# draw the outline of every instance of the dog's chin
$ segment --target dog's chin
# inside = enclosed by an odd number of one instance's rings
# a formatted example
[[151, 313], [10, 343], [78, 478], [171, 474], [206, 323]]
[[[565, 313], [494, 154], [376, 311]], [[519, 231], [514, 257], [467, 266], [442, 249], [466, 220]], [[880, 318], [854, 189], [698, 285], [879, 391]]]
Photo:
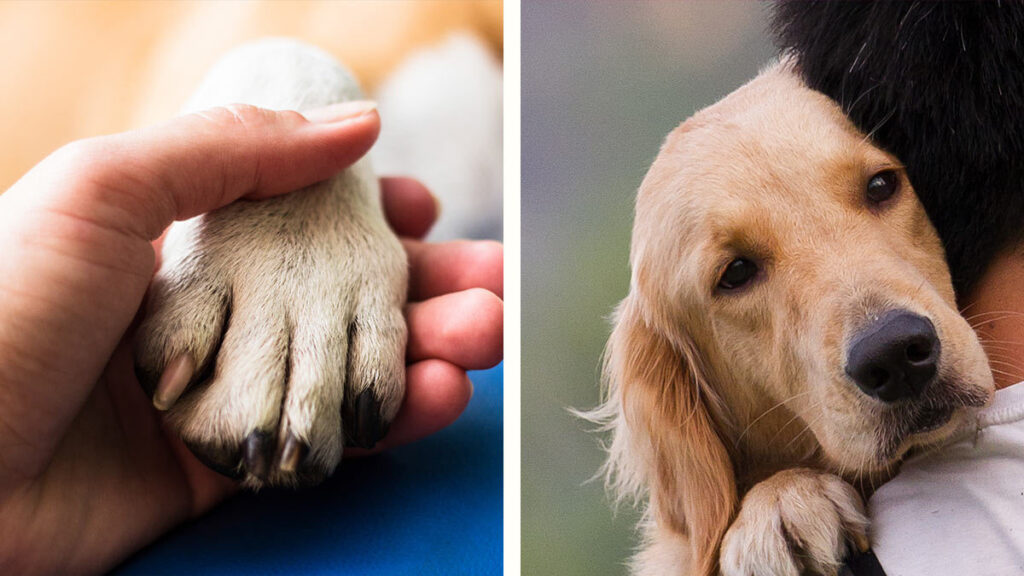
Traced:
[[957, 408], [946, 406], [926, 409], [917, 413], [911, 419], [912, 426], [909, 431], [899, 434], [892, 434], [882, 442], [882, 448], [879, 452], [880, 463], [887, 466], [904, 458], [910, 452], [930, 447], [939, 444], [954, 434], [969, 421], [968, 412], [971, 408]]
[[992, 393], [984, 388], [968, 387], [958, 383], [938, 382], [934, 393], [925, 399], [895, 407], [886, 414], [879, 429], [879, 464], [884, 467], [889, 466], [905, 457], [911, 452], [929, 448], [941, 443], [972, 422], [978, 409], [989, 403]]

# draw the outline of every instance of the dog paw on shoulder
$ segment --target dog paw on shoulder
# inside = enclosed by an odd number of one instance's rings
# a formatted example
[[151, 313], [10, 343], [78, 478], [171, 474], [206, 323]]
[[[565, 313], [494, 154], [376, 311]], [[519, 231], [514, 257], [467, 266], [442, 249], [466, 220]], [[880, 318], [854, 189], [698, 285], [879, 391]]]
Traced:
[[861, 497], [851, 485], [835, 475], [806, 469], [792, 469], [779, 472], [754, 486], [744, 497], [737, 517], [725, 535], [721, 549], [720, 563], [723, 576], [799, 576], [807, 573], [834, 576], [852, 548], [865, 551], [868, 547], [867, 530], [868, 522]]

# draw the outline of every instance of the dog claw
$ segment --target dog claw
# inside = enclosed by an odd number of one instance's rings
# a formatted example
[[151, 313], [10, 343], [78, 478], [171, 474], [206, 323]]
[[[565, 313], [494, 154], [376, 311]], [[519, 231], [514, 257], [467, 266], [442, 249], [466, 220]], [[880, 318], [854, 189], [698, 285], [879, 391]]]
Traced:
[[358, 395], [353, 406], [346, 405], [345, 413], [343, 420], [347, 445], [367, 449], [373, 448], [377, 442], [385, 436], [389, 428], [389, 423], [383, 421], [379, 409], [379, 404], [370, 389], [366, 389]]
[[221, 446], [192, 442], [185, 440], [185, 444], [196, 458], [209, 468], [228, 478], [239, 480], [245, 475], [239, 464], [241, 457], [237, 446]]
[[166, 411], [175, 403], [184, 391], [195, 372], [195, 362], [189, 354], [184, 354], [171, 360], [165, 368], [153, 396], [153, 404], [159, 411]]
[[250, 433], [243, 442], [243, 460], [246, 470], [252, 475], [262, 480], [266, 480], [269, 470], [269, 459], [267, 454], [270, 443], [270, 435], [265, 432], [257, 430]]
[[286, 437], [281, 453], [279, 468], [282, 472], [295, 472], [308, 453], [309, 449], [308, 445], [304, 442], [298, 439], [289, 432]]

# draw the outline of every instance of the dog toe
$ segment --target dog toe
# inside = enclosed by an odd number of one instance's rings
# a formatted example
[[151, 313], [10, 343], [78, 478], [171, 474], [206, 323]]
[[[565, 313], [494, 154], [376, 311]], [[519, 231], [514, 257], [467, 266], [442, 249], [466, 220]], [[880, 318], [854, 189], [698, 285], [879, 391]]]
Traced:
[[353, 401], [347, 400], [343, 406], [343, 419], [346, 445], [367, 449], [373, 448], [387, 433], [390, 423], [383, 420], [380, 410], [381, 404], [375, 397], [372, 389], [364, 389]]
[[403, 398], [405, 389], [405, 356], [406, 326], [399, 307], [374, 306], [363, 308], [349, 328], [349, 359], [347, 367], [346, 390], [342, 410], [342, 417], [347, 445], [369, 449], [386, 436]]
[[725, 576], [759, 574], [814, 574], [835, 575], [851, 547], [867, 549], [867, 521], [861, 499], [852, 486], [835, 475], [804, 469], [793, 469], [780, 472], [753, 487], [744, 497], [738, 517], [726, 534], [722, 544], [721, 561], [722, 572]]
[[203, 378], [211, 365], [220, 342], [227, 315], [226, 287], [210, 286], [204, 288], [167, 286], [157, 278], [150, 292], [148, 315], [140, 327], [135, 340], [135, 374], [144, 391], [151, 397], [156, 408], [164, 412], [173, 406], [188, 388]]
[[238, 445], [226, 444], [220, 444], [212, 442], [197, 442], [183, 439], [183, 441], [193, 455], [207, 467], [222, 475], [236, 480], [240, 480], [245, 477], [245, 471], [240, 464], [242, 456]]

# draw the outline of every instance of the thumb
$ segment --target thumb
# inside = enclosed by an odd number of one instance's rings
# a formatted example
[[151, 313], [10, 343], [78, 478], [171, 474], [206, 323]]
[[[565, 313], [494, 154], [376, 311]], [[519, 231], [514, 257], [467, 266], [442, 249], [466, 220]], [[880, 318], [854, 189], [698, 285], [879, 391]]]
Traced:
[[39, 164], [0, 197], [0, 399], [0, 422], [16, 437], [33, 439], [12, 453], [1, 445], [0, 461], [29, 470], [39, 469], [85, 400], [138, 309], [153, 272], [154, 254], [151, 244], [173, 220], [189, 218], [244, 197], [256, 199], [283, 193], [324, 180], [366, 154], [379, 132], [379, 119], [371, 102], [349, 102], [311, 113], [308, 118], [294, 112], [276, 112], [248, 106], [232, 106], [178, 118], [162, 126], [80, 141], [59, 150]]
[[[79, 141], [62, 148], [34, 168], [23, 180], [37, 183], [32, 187], [53, 192], [49, 195], [37, 196], [34, 202], [53, 205], [99, 224], [156, 239], [173, 220], [182, 220], [221, 207], [241, 197], [259, 199], [291, 191], [324, 180], [355, 162], [369, 150], [379, 133], [379, 119], [373, 102], [356, 101], [342, 103], [303, 114], [291, 111], [273, 111], [246, 105], [233, 105], [179, 117], [161, 126]], [[10, 193], [20, 192], [20, 181]]]

